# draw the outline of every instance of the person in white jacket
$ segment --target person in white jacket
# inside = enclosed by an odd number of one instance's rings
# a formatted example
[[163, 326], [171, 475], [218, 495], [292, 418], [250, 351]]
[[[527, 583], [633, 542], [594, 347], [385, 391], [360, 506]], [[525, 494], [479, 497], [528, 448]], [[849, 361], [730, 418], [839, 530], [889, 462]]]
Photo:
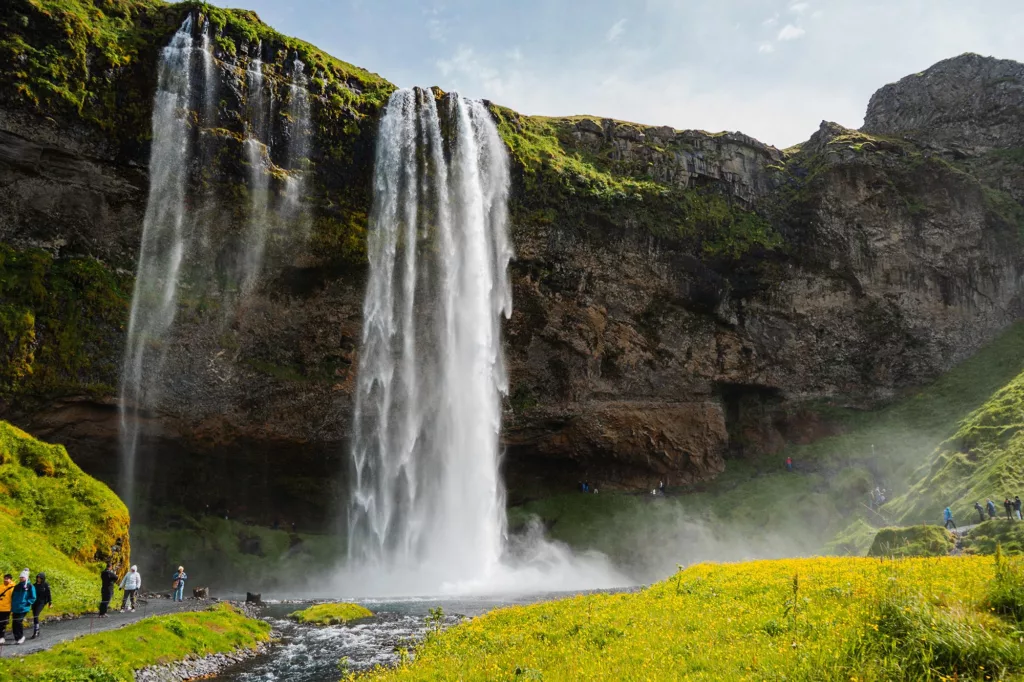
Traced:
[[142, 580], [136, 565], [132, 565], [129, 572], [125, 575], [119, 586], [124, 590], [124, 595], [121, 610], [124, 613], [130, 602], [129, 611], [134, 612], [136, 605], [136, 598], [138, 590], [141, 588]]

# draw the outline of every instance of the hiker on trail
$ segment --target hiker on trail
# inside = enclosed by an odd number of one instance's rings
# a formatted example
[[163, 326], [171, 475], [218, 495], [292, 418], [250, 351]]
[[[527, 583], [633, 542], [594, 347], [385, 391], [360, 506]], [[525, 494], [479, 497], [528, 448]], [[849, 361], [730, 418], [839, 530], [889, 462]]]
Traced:
[[120, 586], [124, 591], [123, 600], [121, 610], [122, 614], [127, 609], [134, 613], [136, 605], [137, 593], [142, 584], [141, 576], [138, 572], [136, 565], [132, 565], [129, 571], [121, 581]]
[[173, 577], [173, 581], [174, 593], [172, 597], [173, 601], [183, 601], [183, 594], [187, 575], [184, 570], [183, 566], [179, 566]]
[[19, 645], [25, 642], [24, 629], [24, 621], [36, 599], [36, 591], [34, 587], [29, 581], [30, 571], [25, 569], [19, 574], [19, 580], [12, 593], [11, 608], [12, 627], [15, 643]]
[[52, 607], [52, 595], [50, 586], [47, 581], [44, 573], [37, 573], [35, 583], [36, 599], [32, 606], [33, 622], [33, 634], [31, 638], [34, 639], [39, 636], [40, 628], [40, 615], [43, 609], [48, 606]]
[[1008, 497], [1004, 499], [1003, 506], [1008, 520], [1012, 520], [1012, 514], [1013, 504]]
[[1015, 496], [1012, 504], [1014, 509], [1017, 520], [1022, 520], [1022, 502], [1019, 496]]
[[793, 462], [792, 457], [787, 457], [785, 461], [785, 464], [787, 471], [793, 471]]
[[994, 519], [997, 513], [995, 503], [989, 498], [986, 505], [988, 513], [989, 519]]
[[953, 529], [956, 529], [956, 526], [953, 517], [952, 513], [949, 507], [946, 507], [944, 511], [945, 524], [945, 528], [948, 529], [952, 525]]
[[985, 513], [983, 508], [979, 502], [975, 502], [974, 507], [979, 514], [979, 523], [984, 522], [985, 518]]
[[661, 495], [665, 495], [666, 488], [665, 483], [662, 479], [660, 482], [659, 480], [659, 492]]
[[111, 569], [111, 564], [107, 562], [104, 569], [101, 573], [101, 601], [99, 605], [99, 617], [107, 617], [107, 612], [110, 602], [113, 597], [115, 585], [117, 584], [117, 575]]
[[4, 636], [11, 614], [11, 607], [14, 585], [11, 574], [5, 574], [3, 577], [3, 582], [0, 586], [0, 643], [6, 642]]

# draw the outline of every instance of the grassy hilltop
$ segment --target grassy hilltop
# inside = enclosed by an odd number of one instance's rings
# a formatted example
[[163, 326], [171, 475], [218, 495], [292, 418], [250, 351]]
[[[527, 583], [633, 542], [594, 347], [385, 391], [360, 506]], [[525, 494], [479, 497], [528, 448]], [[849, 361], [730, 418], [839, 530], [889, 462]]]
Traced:
[[110, 560], [119, 571], [126, 571], [130, 553], [128, 511], [122, 502], [108, 487], [85, 474], [71, 459], [63, 446], [44, 444], [6, 422], [0, 421], [0, 571], [15, 574], [27, 566], [34, 573], [44, 571], [54, 591], [54, 607], [47, 615], [72, 614], [94, 609], [98, 600], [98, 575], [104, 561]]

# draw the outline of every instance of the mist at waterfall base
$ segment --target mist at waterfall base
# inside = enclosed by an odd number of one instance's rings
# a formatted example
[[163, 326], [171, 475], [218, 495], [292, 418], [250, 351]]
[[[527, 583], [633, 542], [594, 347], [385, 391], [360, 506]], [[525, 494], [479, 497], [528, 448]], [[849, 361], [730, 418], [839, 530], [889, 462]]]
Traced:
[[501, 318], [511, 313], [511, 291], [506, 268], [512, 255], [508, 231], [509, 160], [490, 113], [484, 104], [451, 94], [438, 101], [433, 90], [397, 90], [390, 99], [379, 128], [374, 178], [374, 200], [369, 237], [370, 276], [364, 301], [364, 326], [353, 423], [351, 504], [348, 510], [348, 562], [336, 579], [340, 589], [368, 596], [426, 594], [487, 594], [615, 587], [629, 583], [598, 555], [575, 556], [564, 546], [547, 542], [537, 531], [507, 543], [504, 492], [499, 471], [499, 440], [503, 397], [509, 387], [501, 349]]

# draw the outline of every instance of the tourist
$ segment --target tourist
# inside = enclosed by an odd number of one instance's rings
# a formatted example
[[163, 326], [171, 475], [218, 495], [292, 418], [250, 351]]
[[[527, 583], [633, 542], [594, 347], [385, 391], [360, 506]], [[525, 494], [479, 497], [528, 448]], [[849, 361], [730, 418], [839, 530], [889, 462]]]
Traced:
[[1008, 520], [1012, 520], [1012, 513], [1013, 505], [1011, 501], [1006, 497], [1003, 504], [1006, 515]]
[[788, 472], [793, 470], [793, 462], [792, 457], [787, 457], [785, 461], [785, 465]]
[[997, 513], [995, 503], [989, 498], [986, 505], [988, 511], [988, 515], [990, 519], [996, 518]]
[[11, 607], [14, 585], [11, 574], [5, 574], [3, 577], [3, 582], [0, 586], [0, 644], [6, 641], [4, 636], [11, 614]]
[[183, 601], [183, 594], [187, 575], [184, 570], [183, 566], [179, 566], [173, 577], [173, 585], [174, 589], [173, 598], [174, 601]]
[[19, 645], [25, 642], [23, 626], [26, 617], [36, 599], [36, 592], [33, 585], [29, 582], [30, 572], [27, 568], [20, 573], [18, 584], [13, 588], [11, 603], [11, 610], [12, 628], [15, 644]]
[[109, 605], [114, 593], [114, 588], [117, 583], [117, 576], [115, 572], [111, 570], [111, 564], [107, 562], [104, 569], [101, 573], [101, 601], [99, 607], [99, 617], [107, 617], [107, 613]]
[[975, 502], [974, 507], [979, 514], [979, 523], [984, 522], [985, 518], [984, 508], [981, 506], [979, 502]]
[[142, 583], [141, 576], [138, 572], [136, 565], [132, 565], [129, 571], [122, 580], [120, 586], [124, 592], [123, 600], [121, 610], [122, 614], [127, 609], [131, 612], [135, 611], [138, 590], [141, 588]]
[[952, 513], [949, 507], [946, 507], [944, 511], [945, 525], [947, 529], [952, 525], [953, 529], [956, 529], [956, 526], [953, 517]]
[[39, 636], [40, 628], [40, 614], [45, 607], [52, 607], [52, 594], [50, 586], [47, 581], [44, 573], [37, 573], [35, 583], [36, 599], [32, 606], [33, 622], [33, 634], [31, 638], [34, 639]]
[[1015, 496], [1013, 502], [1013, 506], [1017, 520], [1022, 520], [1022, 502], [1019, 496]]

